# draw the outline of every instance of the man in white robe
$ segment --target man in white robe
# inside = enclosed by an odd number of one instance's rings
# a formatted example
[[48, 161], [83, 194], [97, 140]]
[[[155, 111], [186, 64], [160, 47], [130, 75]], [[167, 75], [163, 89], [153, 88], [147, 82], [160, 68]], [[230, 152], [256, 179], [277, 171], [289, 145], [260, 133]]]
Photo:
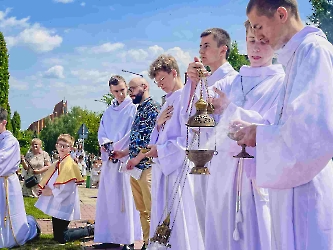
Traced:
[[329, 43], [321, 30], [313, 27], [304, 27], [299, 15], [296, 0], [275, 2], [250, 0], [247, 10], [247, 14], [257, 37], [262, 40], [269, 43], [274, 50], [280, 50], [278, 60], [286, 67], [286, 75], [279, 101], [274, 125], [251, 125], [239, 131], [236, 135], [244, 138], [237, 143], [256, 147], [256, 181], [258, 186], [269, 188], [270, 202], [270, 208], [272, 219], [272, 249], [285, 250], [315, 250], [319, 249], [324, 250], [333, 249], [333, 167], [331, 159], [333, 154], [333, 105], [332, 101], [333, 87], [333, 46]]
[[[198, 84], [199, 80], [197, 69], [203, 67], [203, 65], [210, 67], [211, 73], [209, 77], [206, 78], [209, 85], [213, 85], [217, 81], [222, 79], [227, 76], [236, 75], [237, 73], [228, 62], [227, 59], [230, 52], [231, 44], [231, 40], [229, 35], [225, 30], [218, 28], [210, 28], [201, 33], [200, 51], [199, 51], [202, 62], [199, 62], [199, 58], [194, 58], [194, 62], [189, 64], [187, 71], [188, 77], [187, 81], [182, 92], [181, 103], [182, 108], [181, 115], [183, 119], [183, 124], [187, 123], [189, 117], [195, 113], [195, 108], [191, 111], [190, 107], [192, 102], [194, 104], [200, 97], [200, 85]], [[193, 175], [189, 177], [193, 180], [194, 186], [194, 191], [197, 211], [199, 218], [199, 222], [203, 237], [205, 237], [204, 228], [205, 230], [205, 212], [207, 191], [207, 187], [210, 176], [198, 175]], [[203, 146], [207, 139], [206, 134], [201, 130], [201, 142]], [[204, 100], [207, 97], [205, 91], [203, 93]]]
[[[170, 228], [172, 228], [169, 244], [172, 246], [169, 249], [179, 250], [178, 249], [204, 250], [204, 246], [198, 221], [195, 206], [194, 197], [187, 174], [188, 170], [188, 162], [184, 163], [185, 156], [186, 134], [186, 127], [180, 115], [181, 108], [180, 104], [180, 100], [183, 84], [180, 77], [178, 64], [173, 56], [165, 55], [161, 55], [154, 61], [150, 67], [149, 75], [153, 79], [157, 85], [167, 93], [164, 104], [157, 118], [157, 123], [151, 135], [150, 146], [151, 150], [145, 156], [154, 157], [155, 163], [152, 168], [152, 201], [150, 229], [150, 238], [154, 237], [157, 227], [166, 219], [168, 214], [170, 214]], [[155, 250], [152, 241], [148, 249]]]
[[127, 86], [125, 80], [120, 76], [116, 75], [111, 77], [109, 83], [110, 91], [115, 97], [112, 103], [104, 113], [100, 123], [98, 134], [98, 141], [102, 148], [102, 158], [103, 162], [100, 177], [96, 208], [95, 235], [94, 242], [105, 243], [94, 248], [105, 248], [114, 246], [118, 244], [125, 244], [122, 250], [129, 249], [134, 249], [134, 241], [142, 239], [139, 215], [135, 208], [130, 183], [130, 176], [119, 172], [120, 161], [113, 162], [102, 145], [112, 142], [113, 149], [119, 151], [128, 148], [129, 142], [129, 135], [136, 111], [136, 107], [132, 102], [131, 98], [127, 94]]
[[[257, 188], [252, 175], [252, 170], [256, 160], [250, 159], [244, 160], [244, 168], [240, 166], [240, 160], [233, 157], [239, 153], [241, 149], [236, 142], [227, 137], [229, 123], [234, 120], [241, 119], [250, 122], [260, 122], [269, 124], [273, 122], [278, 96], [285, 76], [282, 64], [272, 65], [272, 59], [274, 52], [269, 45], [255, 38], [248, 21], [245, 23], [246, 33], [247, 52], [251, 65], [241, 67], [239, 75], [227, 77], [215, 83], [214, 87], [223, 101], [222, 105], [214, 100], [213, 104], [220, 115], [216, 129], [216, 138], [213, 133], [209, 142], [211, 148], [216, 140], [218, 155], [213, 157], [209, 170], [211, 174], [208, 186], [208, 191], [206, 213], [206, 234], [205, 245], [207, 249], [250, 250], [270, 250], [270, 218], [266, 195], [263, 190]], [[236, 212], [236, 202], [240, 198], [240, 209]], [[249, 150], [247, 151], [255, 157], [255, 152]], [[238, 194], [238, 186], [240, 191]]]
[[27, 242], [39, 236], [40, 230], [36, 220], [30, 215], [26, 215], [20, 182], [16, 174], [20, 160], [20, 147], [18, 141], [10, 132], [6, 130], [7, 116], [7, 111], [0, 106], [0, 217], [0, 248], [11, 248], [15, 246], [22, 246]]

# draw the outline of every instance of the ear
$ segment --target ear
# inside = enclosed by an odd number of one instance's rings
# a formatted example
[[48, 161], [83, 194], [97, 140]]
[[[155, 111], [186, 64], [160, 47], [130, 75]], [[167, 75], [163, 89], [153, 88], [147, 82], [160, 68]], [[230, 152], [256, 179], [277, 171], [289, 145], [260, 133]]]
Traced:
[[225, 56], [228, 49], [228, 46], [226, 45], [225, 45], [221, 46], [221, 48], [220, 55], [223, 56], [224, 55]]
[[174, 78], [178, 77], [177, 76], [177, 71], [174, 69], [172, 69], [172, 73]]
[[276, 12], [275, 15], [277, 15], [277, 16], [281, 23], [285, 23], [288, 19], [289, 14], [287, 9], [284, 7], [279, 7]]

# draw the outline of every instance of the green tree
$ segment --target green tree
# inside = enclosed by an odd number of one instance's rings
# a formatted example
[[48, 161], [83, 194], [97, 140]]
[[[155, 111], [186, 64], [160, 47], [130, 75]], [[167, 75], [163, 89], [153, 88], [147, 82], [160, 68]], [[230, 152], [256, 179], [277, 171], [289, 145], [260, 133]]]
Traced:
[[8, 113], [7, 129], [12, 131], [11, 121], [10, 116], [11, 118], [11, 115], [9, 103], [8, 99], [9, 89], [9, 79], [10, 75], [8, 69], [8, 57], [9, 57], [7, 49], [5, 40], [3, 35], [1, 31], [0, 33], [0, 106], [6, 109]]
[[15, 111], [11, 120], [12, 122], [12, 127], [13, 135], [16, 137], [18, 137], [21, 129], [21, 119], [19, 113], [16, 111]]
[[110, 106], [114, 97], [111, 93], [107, 93], [109, 94], [104, 94], [102, 98], [98, 100], [94, 100], [97, 101], [102, 102], [106, 104], [108, 106]]
[[20, 146], [21, 154], [25, 155], [29, 149], [30, 148], [31, 140], [33, 139], [34, 135], [34, 133], [33, 132], [29, 130], [25, 130], [20, 132], [17, 138], [19, 142]]
[[50, 153], [55, 149], [56, 140], [59, 135], [63, 133], [67, 133], [73, 136], [77, 141], [78, 137], [77, 132], [82, 123], [86, 125], [89, 131], [88, 137], [85, 141], [85, 150], [94, 154], [98, 154], [99, 146], [97, 136], [101, 114], [93, 111], [85, 110], [79, 107], [73, 107], [67, 114], [56, 118], [52, 122], [50, 119], [46, 120], [45, 125], [46, 125], [40, 133], [39, 136], [43, 142], [46, 151]]
[[323, 30], [325, 33], [328, 39], [332, 44], [333, 42], [333, 0], [312, 0], [308, 1], [312, 4], [312, 6], [313, 13], [309, 18], [312, 23]]
[[228, 59], [229, 63], [233, 66], [235, 70], [239, 71], [240, 68], [244, 65], [250, 65], [250, 63], [246, 56], [239, 53], [238, 45], [236, 41], [235, 40], [232, 44], [230, 52]]

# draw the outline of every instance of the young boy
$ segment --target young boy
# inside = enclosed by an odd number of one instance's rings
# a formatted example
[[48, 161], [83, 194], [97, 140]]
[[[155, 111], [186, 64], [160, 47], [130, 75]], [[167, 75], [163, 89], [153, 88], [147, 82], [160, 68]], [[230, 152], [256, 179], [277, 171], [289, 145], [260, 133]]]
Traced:
[[76, 220], [80, 219], [80, 208], [77, 184], [84, 181], [79, 170], [78, 166], [70, 156], [70, 151], [74, 142], [74, 138], [68, 134], [61, 134], [58, 138], [56, 144], [56, 148], [59, 154], [59, 161], [53, 163], [44, 176], [39, 185], [41, 189], [41, 195], [35, 205], [38, 208], [46, 214], [52, 216], [52, 220], [54, 239], [60, 243], [64, 243], [88, 236], [93, 235], [94, 233], [94, 225], [90, 225], [84, 228], [68, 229], [68, 226], [71, 220]]
[[94, 185], [97, 189], [98, 187], [99, 181], [99, 177], [101, 168], [101, 164], [98, 160], [94, 160], [93, 163], [93, 165], [91, 173], [92, 181], [92, 185]]

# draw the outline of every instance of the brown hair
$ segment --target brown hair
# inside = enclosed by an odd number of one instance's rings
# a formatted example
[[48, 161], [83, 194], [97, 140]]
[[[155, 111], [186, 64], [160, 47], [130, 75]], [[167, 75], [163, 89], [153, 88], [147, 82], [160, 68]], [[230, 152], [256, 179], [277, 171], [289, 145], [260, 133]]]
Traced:
[[57, 139], [57, 144], [60, 141], [62, 141], [69, 144], [71, 146], [75, 145], [74, 144], [75, 139], [70, 135], [68, 134], [60, 134]]
[[297, 0], [250, 0], [248, 4], [247, 9], [246, 11], [247, 15], [256, 7], [257, 11], [257, 14], [261, 16], [266, 16], [270, 18], [273, 17], [274, 14], [279, 7], [284, 7], [288, 9], [295, 17], [298, 21], [300, 19], [299, 15], [298, 6]]
[[0, 106], [0, 122], [3, 122], [1, 121], [7, 120], [8, 114], [7, 110], [3, 108]]
[[177, 76], [180, 77], [180, 73], [178, 65], [176, 60], [173, 56], [169, 55], [166, 55], [162, 54], [150, 65], [149, 72], [149, 76], [152, 80], [153, 79], [156, 77], [158, 71], [163, 71], [169, 73], [174, 69], [177, 73]]
[[111, 76], [111, 77], [109, 81], [109, 86], [113, 85], [116, 86], [120, 83], [118, 82], [124, 82], [126, 85], [126, 82], [124, 78], [122, 76], [118, 75], [115, 75]]
[[227, 60], [230, 52], [231, 45], [231, 41], [229, 33], [223, 29], [219, 28], [209, 28], [201, 33], [200, 38], [205, 37], [211, 34], [213, 35], [213, 39], [217, 42], [217, 46], [220, 47], [224, 45], [226, 45], [228, 48], [226, 54], [226, 58]]
[[248, 30], [251, 29], [252, 29], [252, 28], [251, 24], [249, 20], [246, 20], [244, 24], [244, 25], [246, 29], [246, 34], [248, 34]]

